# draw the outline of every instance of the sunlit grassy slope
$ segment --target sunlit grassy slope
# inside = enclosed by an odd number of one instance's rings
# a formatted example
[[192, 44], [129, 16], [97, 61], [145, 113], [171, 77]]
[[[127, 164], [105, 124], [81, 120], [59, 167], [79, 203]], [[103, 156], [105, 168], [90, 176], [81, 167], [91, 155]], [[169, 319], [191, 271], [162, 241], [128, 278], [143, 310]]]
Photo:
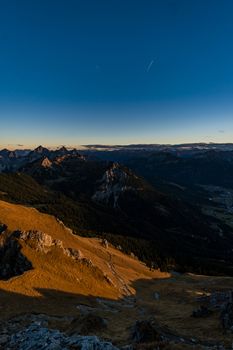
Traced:
[[[65, 248], [73, 248], [81, 251], [83, 257], [90, 259], [93, 265], [91, 268], [64, 255], [62, 249], [58, 247], [54, 247], [46, 254], [38, 251], [24, 243], [22, 247], [22, 253], [33, 263], [33, 269], [20, 276], [7, 281], [0, 281], [0, 287], [3, 291], [12, 292], [31, 297], [41, 295], [40, 290], [55, 290], [61, 293], [68, 293], [76, 295], [77, 301], [84, 296], [95, 296], [116, 299], [122, 297], [127, 290], [133, 294], [134, 292], [132, 285], [137, 279], [146, 279], [166, 277], [169, 275], [158, 271], [150, 271], [144, 264], [133, 258], [110, 246], [106, 248], [102, 246], [101, 241], [95, 238], [85, 238], [73, 235], [72, 232], [53, 216], [41, 213], [33, 208], [17, 205], [2, 201], [0, 201], [0, 222], [5, 223], [10, 231], [19, 230], [38, 230], [50, 235], [54, 239], [58, 239], [62, 241]], [[15, 307], [20, 311], [24, 311], [25, 305], [18, 303]], [[59, 309], [56, 298], [54, 308]], [[111, 284], [106, 280], [106, 276], [113, 282]], [[26, 306], [30, 309], [32, 305]]]
[[[9, 231], [18, 230], [40, 230], [63, 242], [63, 246], [80, 250], [83, 256], [92, 261], [93, 266], [87, 266], [64, 255], [62, 249], [58, 247], [53, 248], [46, 254], [38, 251], [24, 243], [22, 247], [22, 253], [33, 263], [33, 269], [19, 276], [6, 281], [0, 281], [0, 300], [1, 320], [20, 314], [31, 313], [42, 313], [61, 316], [62, 324], [53, 326], [63, 329], [70, 329], [69, 319], [65, 322], [64, 316], [80, 317], [80, 305], [88, 308], [108, 320], [108, 329], [96, 334], [102, 337], [113, 340], [117, 343], [125, 345], [128, 341], [133, 323], [139, 319], [147, 319], [155, 317], [160, 324], [168, 327], [174, 333], [183, 336], [206, 340], [226, 341], [227, 345], [233, 341], [232, 337], [224, 336], [220, 323], [218, 311], [206, 320], [190, 317], [193, 310], [200, 306], [196, 298], [204, 293], [219, 290], [233, 289], [233, 279], [229, 277], [213, 277], [175, 274], [170, 278], [169, 274], [149, 270], [144, 264], [112, 247], [105, 248], [97, 238], [85, 238], [73, 235], [71, 231], [54, 217], [40, 212], [32, 208], [0, 201], [0, 221], [8, 226]], [[132, 295], [134, 302], [133, 307], [124, 307], [126, 291]], [[160, 294], [159, 301], [154, 298], [155, 292]], [[111, 306], [114, 299], [120, 301]], [[106, 276], [113, 282], [107, 283]]]

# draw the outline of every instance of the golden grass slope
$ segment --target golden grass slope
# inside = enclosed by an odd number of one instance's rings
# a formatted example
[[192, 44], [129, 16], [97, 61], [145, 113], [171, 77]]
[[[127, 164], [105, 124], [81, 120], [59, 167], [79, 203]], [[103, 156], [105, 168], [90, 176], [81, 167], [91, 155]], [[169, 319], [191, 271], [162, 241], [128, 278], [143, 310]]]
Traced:
[[[33, 263], [33, 270], [27, 272], [8, 281], [0, 281], [0, 289], [3, 291], [12, 292], [31, 297], [38, 297], [42, 294], [39, 290], [55, 290], [61, 293], [68, 293], [77, 296], [77, 300], [85, 296], [99, 297], [113, 299], [117, 299], [123, 296], [127, 291], [133, 294], [135, 292], [132, 286], [136, 280], [142, 279], [163, 278], [168, 277], [168, 274], [157, 271], [150, 271], [144, 264], [133, 258], [110, 246], [107, 248], [103, 247], [100, 240], [96, 238], [85, 238], [73, 235], [70, 229], [66, 228], [61, 222], [54, 217], [40, 212], [34, 208], [17, 205], [2, 201], [0, 201], [0, 222], [5, 223], [10, 231], [19, 230], [25, 231], [30, 230], [39, 230], [49, 235], [54, 239], [62, 241], [64, 248], [71, 248], [80, 250], [84, 258], [90, 259], [94, 266], [93, 268], [89, 267], [84, 264], [79, 263], [64, 255], [62, 250], [58, 247], [54, 247], [46, 254], [42, 252], [38, 252], [25, 243], [22, 244], [22, 253]], [[112, 284], [107, 282], [105, 276], [112, 280]], [[20, 304], [16, 307], [21, 309]]]
[[[1, 320], [20, 314], [31, 313], [44, 313], [50, 315], [80, 317], [80, 305], [88, 308], [108, 321], [108, 329], [93, 334], [112, 340], [117, 344], [123, 345], [128, 344], [132, 327], [136, 320], [155, 318], [158, 322], [180, 336], [212, 341], [223, 341], [228, 347], [233, 341], [233, 335], [225, 335], [221, 327], [218, 310], [211, 317], [204, 319], [191, 317], [192, 311], [200, 306], [197, 297], [208, 292], [233, 290], [233, 279], [229, 277], [212, 277], [187, 274], [181, 275], [175, 274], [170, 278], [169, 274], [149, 270], [144, 264], [112, 247], [104, 248], [98, 239], [75, 236], [59, 221], [55, 217], [41, 213], [35, 209], [0, 201], [0, 222], [5, 223], [10, 231], [17, 230], [39, 230], [63, 242], [64, 247], [77, 249], [81, 251], [84, 257], [91, 260], [95, 267], [91, 268], [64, 255], [61, 248], [57, 247], [52, 248], [47, 254], [37, 251], [26, 244], [22, 244], [22, 252], [32, 262], [34, 269], [7, 281], [0, 281], [0, 302]], [[129, 290], [132, 294], [134, 302], [133, 307], [125, 306], [124, 293]], [[62, 330], [70, 329], [69, 319], [66, 325], [61, 317], [61, 325], [51, 325]], [[103, 275], [107, 276], [113, 281], [112, 285], [107, 282]], [[155, 292], [160, 294], [159, 301], [154, 298]], [[188, 347], [171, 346], [171, 349]], [[119, 301], [114, 304], [114, 300]]]

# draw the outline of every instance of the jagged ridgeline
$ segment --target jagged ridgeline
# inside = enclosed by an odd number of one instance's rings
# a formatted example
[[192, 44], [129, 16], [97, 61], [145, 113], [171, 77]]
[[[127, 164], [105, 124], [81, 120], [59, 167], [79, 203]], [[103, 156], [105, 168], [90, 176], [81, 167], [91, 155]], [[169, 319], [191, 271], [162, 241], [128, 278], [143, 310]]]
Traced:
[[[197, 209], [178, 200], [173, 199], [157, 190], [143, 179], [135, 174], [129, 169], [117, 163], [84, 157], [74, 150], [70, 151], [64, 149], [57, 151], [51, 151], [40, 147], [14, 162], [11, 157], [12, 167], [16, 166], [17, 170], [0, 174], [0, 195], [2, 199], [35, 207], [41, 211], [51, 214], [59, 218], [76, 233], [80, 235], [102, 236], [121, 248], [128, 253], [132, 252], [149, 265], [158, 266], [163, 269], [177, 269], [183, 271], [187, 270], [204, 273], [225, 273], [232, 274], [232, 255], [229, 247], [233, 244], [233, 239], [228, 227], [221, 227], [220, 222], [213, 227], [212, 222]], [[219, 235], [220, 229], [224, 234], [224, 239]]]

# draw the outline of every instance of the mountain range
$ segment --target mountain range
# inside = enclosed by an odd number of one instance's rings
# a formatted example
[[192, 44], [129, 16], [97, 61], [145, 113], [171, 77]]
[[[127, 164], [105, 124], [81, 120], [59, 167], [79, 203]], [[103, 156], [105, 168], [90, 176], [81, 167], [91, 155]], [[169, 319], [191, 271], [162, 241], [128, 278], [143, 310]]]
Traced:
[[[211, 217], [203, 212], [192, 194], [193, 189], [197, 184], [226, 185], [230, 183], [233, 167], [231, 151], [206, 150], [183, 157], [164, 151], [155, 152], [147, 151], [137, 156], [133, 151], [103, 151], [86, 154], [75, 149], [69, 150], [64, 147], [53, 151], [40, 146], [24, 155], [19, 156], [16, 152], [0, 151], [4, 167], [0, 176], [1, 199], [35, 206], [40, 210], [57, 216], [79, 234], [106, 237], [114, 244], [121, 244], [126, 251], [131, 250], [148, 264], [165, 269], [175, 269], [181, 271], [189, 271], [232, 274], [232, 249], [233, 237], [231, 231], [231, 227], [217, 217]], [[223, 170], [227, 168], [227, 176]]]
[[105, 149], [90, 148], [83, 150], [61, 148], [53, 150], [40, 146], [33, 150], [17, 151], [0, 150], [0, 306], [1, 310], [0, 349], [58, 349], [141, 350], [164, 349], [168, 350], [189, 349], [230, 349], [233, 340], [231, 331], [233, 324], [232, 310], [233, 268], [233, 223], [232, 219], [233, 197], [232, 179], [233, 171], [233, 150], [211, 149], [195, 145], [195, 147], [174, 149], [168, 147], [156, 149], [127, 147], [116, 149]]

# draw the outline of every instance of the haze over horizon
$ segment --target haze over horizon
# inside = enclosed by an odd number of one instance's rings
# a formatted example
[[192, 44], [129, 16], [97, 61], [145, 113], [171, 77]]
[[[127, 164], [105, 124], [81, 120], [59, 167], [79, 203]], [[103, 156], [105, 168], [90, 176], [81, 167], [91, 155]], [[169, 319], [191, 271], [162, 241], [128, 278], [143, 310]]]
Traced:
[[1, 3], [0, 20], [0, 42], [1, 46], [0, 63], [0, 146], [15, 148], [19, 145], [30, 148], [41, 144], [47, 146], [97, 144], [126, 144], [151, 143], [170, 144], [194, 142], [233, 142], [233, 23], [232, 19], [233, 2], [229, 0], [184, 1], [164, 0], [126, 1], [106, 0], [68, 1], [60, 0], [55, 2], [51, 0], [33, 1], [23, 0], [19, 2], [14, 1]]

